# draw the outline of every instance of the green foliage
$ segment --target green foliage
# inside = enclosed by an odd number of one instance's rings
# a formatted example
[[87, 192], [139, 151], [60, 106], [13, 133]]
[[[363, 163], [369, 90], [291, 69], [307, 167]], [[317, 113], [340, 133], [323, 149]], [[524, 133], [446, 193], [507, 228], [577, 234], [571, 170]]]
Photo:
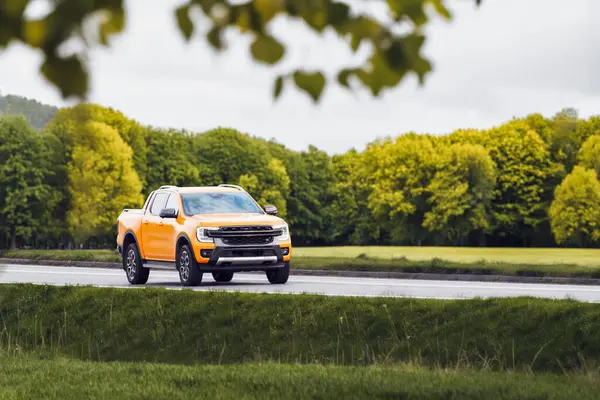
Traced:
[[[373, 49], [370, 57], [361, 64], [340, 69], [336, 74], [338, 84], [347, 88], [351, 87], [350, 77], [356, 84], [367, 88], [376, 96], [384, 89], [397, 86], [408, 74], [414, 73], [422, 84], [433, 66], [423, 55], [421, 49], [426, 38], [424, 32], [431, 16], [452, 19], [444, 0], [397, 0], [382, 2], [392, 19], [391, 23], [379, 20], [362, 10], [353, 9], [349, 3], [332, 0], [321, 0], [309, 2], [302, 0], [283, 0], [279, 1], [257, 0], [238, 2], [226, 0], [190, 0], [175, 8], [173, 18], [185, 39], [191, 40], [197, 28], [192, 12], [196, 10], [203, 14], [207, 40], [214, 50], [221, 51], [226, 49], [225, 34], [232, 29], [252, 38], [250, 53], [255, 61], [271, 66], [277, 65], [284, 60], [285, 51], [284, 40], [273, 37], [270, 33], [270, 23], [279, 17], [303, 22], [315, 35], [328, 31], [335, 32], [356, 53], [364, 44]], [[99, 45], [108, 46], [112, 37], [126, 30], [126, 9], [124, 0], [99, 0], [92, 2], [82, 2], [78, 0], [64, 0], [50, 4], [50, 13], [40, 18], [28, 18], [25, 11], [30, 1], [6, 0], [0, 11], [0, 49], [18, 41], [41, 53], [43, 60], [40, 71], [49, 82], [60, 90], [63, 97], [76, 96], [84, 99], [89, 89], [88, 65], [84, 60], [88, 48]], [[301, 68], [276, 77], [274, 96], [279, 97], [286, 81], [293, 81], [299, 89], [307, 93], [315, 102], [319, 100], [326, 84], [326, 77], [321, 71], [307, 71]], [[71, 40], [86, 44], [81, 51], [64, 56], [59, 50], [64, 43]]]
[[431, 210], [427, 188], [436, 172], [439, 155], [435, 147], [434, 139], [428, 136], [411, 133], [399, 137], [394, 141], [385, 141], [374, 144], [366, 151], [364, 163], [365, 167], [362, 178], [371, 182], [373, 190], [368, 199], [368, 205], [373, 213], [379, 220], [381, 225], [387, 228], [391, 233], [393, 240], [406, 241], [420, 245], [428, 236], [428, 231], [423, 225], [425, 214]]
[[529, 125], [521, 121], [512, 121], [503, 125], [481, 132], [472, 130], [454, 132], [449, 139], [454, 142], [480, 144], [486, 148], [497, 168], [497, 183], [494, 190], [494, 199], [492, 203], [492, 227], [495, 235], [502, 237], [534, 236], [544, 229], [553, 188], [562, 177], [563, 166], [552, 161], [547, 146], [538, 133], [531, 129]]
[[17, 238], [31, 239], [48, 232], [48, 224], [51, 220], [51, 211], [59, 200], [59, 196], [48, 183], [51, 178], [51, 161], [45, 140], [38, 132], [31, 127], [24, 116], [6, 116], [0, 118], [0, 232], [11, 238], [11, 248], [17, 247]]
[[20, 96], [10, 95], [4, 96], [0, 94], [0, 115], [24, 115], [32, 126], [37, 129], [43, 129], [48, 122], [55, 116], [59, 109], [56, 107], [40, 103], [39, 101], [25, 98]]
[[333, 156], [333, 163], [334, 183], [331, 192], [331, 202], [329, 206], [328, 233], [331, 242], [358, 245], [370, 244], [377, 241], [381, 235], [381, 228], [369, 209], [369, 197], [372, 192], [371, 184], [365, 178], [364, 166], [365, 162], [365, 155], [352, 150], [345, 154]]
[[74, 146], [74, 137], [79, 126], [83, 125], [89, 121], [94, 121], [106, 124], [116, 130], [124, 141], [133, 149], [133, 159], [135, 170], [144, 185], [146, 182], [146, 176], [148, 172], [148, 165], [151, 165], [148, 159], [148, 150], [146, 142], [147, 129], [135, 121], [128, 118], [122, 113], [114, 109], [93, 104], [79, 104], [73, 107], [61, 109], [46, 127], [45, 131], [53, 134], [60, 138], [62, 144], [66, 159], [69, 160]]
[[583, 144], [579, 152], [578, 159], [580, 165], [586, 168], [595, 170], [598, 177], [600, 174], [600, 134], [596, 135], [589, 136], [589, 137]]
[[67, 223], [72, 237], [79, 243], [86, 241], [92, 236], [105, 235], [114, 229], [116, 219], [123, 209], [139, 207], [143, 204], [142, 185], [136, 173], [133, 169], [132, 150], [121, 138], [116, 130], [101, 122], [91, 121], [77, 128], [72, 157], [68, 165], [69, 189], [71, 197], [71, 203], [67, 215]]
[[460, 242], [467, 238], [472, 232], [489, 230], [490, 226], [489, 222], [491, 204], [494, 196], [493, 192], [496, 182], [496, 170], [495, 165], [487, 151], [480, 145], [462, 144], [456, 144], [442, 150], [440, 160], [435, 174], [427, 187], [430, 196], [428, 200], [432, 207], [424, 216], [423, 226], [433, 232], [439, 233], [442, 237], [442, 242], [448, 239], [450, 243]]
[[600, 238], [600, 184], [594, 170], [585, 168], [577, 165], [573, 170], [556, 189], [555, 198], [549, 211], [552, 227], [556, 240], [559, 244], [565, 243], [579, 246], [583, 246], [591, 242], [597, 242]]
[[511, 369], [562, 372], [597, 367], [600, 354], [600, 309], [594, 304], [563, 300], [521, 298], [453, 301], [392, 298], [333, 297], [316, 295], [276, 295], [223, 292], [203, 292], [148, 288], [142, 290], [9, 284], [0, 286], [0, 312], [3, 322], [0, 338], [1, 348], [59, 354], [83, 360], [164, 362], [182, 364], [226, 364], [250, 362], [312, 363], [362, 365], [385, 363], [409, 363], [450, 368], [461, 366], [483, 367], [493, 370]]
[[42, 398], [52, 400], [83, 398], [90, 399], [121, 399], [186, 400], [192, 398], [222, 400], [237, 398], [248, 400], [289, 400], [364, 399], [413, 399], [444, 400], [458, 398], [466, 400], [476, 400], [484, 398], [499, 400], [528, 399], [595, 399], [600, 385], [598, 373], [552, 374], [533, 374], [522, 372], [495, 373], [464, 368], [453, 371], [423, 368], [410, 365], [374, 366], [370, 367], [265, 363], [237, 365], [197, 365], [193, 366], [165, 365], [157, 363], [85, 362], [64, 358], [42, 360], [32, 356], [0, 356], [0, 396], [6, 400]]
[[168, 130], [148, 129], [146, 136], [147, 156], [147, 183], [143, 191], [147, 195], [152, 191], [157, 189], [161, 186], [167, 184], [185, 186], [195, 186], [211, 180], [209, 176], [204, 172], [207, 170], [197, 163], [193, 162], [192, 149], [190, 145], [190, 137], [183, 132]]
[[[69, 171], [83, 127], [92, 122], [108, 126], [131, 151], [132, 169], [139, 179], [143, 196], [162, 185], [199, 186], [227, 183], [242, 184], [262, 205], [273, 203], [290, 224], [295, 245], [451, 245], [556, 246], [548, 215], [556, 188], [576, 164], [599, 171], [598, 154], [600, 131], [600, 117], [580, 118], [575, 110], [565, 108], [549, 119], [537, 113], [485, 130], [463, 129], [441, 136], [411, 133], [372, 142], [363, 152], [354, 150], [332, 156], [311, 145], [305, 151], [292, 151], [276, 141], [248, 135], [231, 128], [218, 128], [200, 133], [144, 126], [113, 109], [93, 104], [81, 104], [59, 110], [40, 135], [44, 145], [40, 165], [44, 165], [43, 183], [53, 190], [43, 207], [51, 218], [42, 223], [23, 222], [24, 233], [19, 242], [24, 245], [57, 247], [64, 245], [72, 238], [66, 225], [67, 215], [75, 200], [69, 186], [71, 177]], [[113, 240], [114, 231], [106, 228], [88, 230], [92, 246], [104, 246]], [[7, 246], [8, 233], [6, 228], [0, 232], [0, 247]], [[85, 153], [80, 148], [76, 162], [84, 166]], [[18, 136], [19, 146], [30, 146], [21, 142], [25, 136]], [[89, 193], [82, 198], [93, 199]], [[26, 123], [20, 129], [30, 129]], [[107, 178], [97, 177], [97, 183]]]

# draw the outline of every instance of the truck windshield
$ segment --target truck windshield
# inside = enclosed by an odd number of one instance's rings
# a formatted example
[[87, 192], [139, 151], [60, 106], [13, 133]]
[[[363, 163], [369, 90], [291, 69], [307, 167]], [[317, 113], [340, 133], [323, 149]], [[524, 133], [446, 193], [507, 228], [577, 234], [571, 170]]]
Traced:
[[191, 194], [183, 194], [182, 197], [183, 208], [186, 215], [207, 214], [245, 213], [263, 213], [262, 209], [254, 202], [248, 194], [244, 193], [195, 193]]

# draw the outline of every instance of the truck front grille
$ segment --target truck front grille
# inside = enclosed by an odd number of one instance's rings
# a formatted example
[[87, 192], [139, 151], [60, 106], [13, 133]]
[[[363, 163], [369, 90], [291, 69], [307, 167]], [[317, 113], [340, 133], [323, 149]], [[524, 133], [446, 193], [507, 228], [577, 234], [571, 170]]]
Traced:
[[262, 245], [269, 244], [273, 242], [273, 236], [236, 236], [232, 237], [222, 238], [223, 243], [230, 245]]

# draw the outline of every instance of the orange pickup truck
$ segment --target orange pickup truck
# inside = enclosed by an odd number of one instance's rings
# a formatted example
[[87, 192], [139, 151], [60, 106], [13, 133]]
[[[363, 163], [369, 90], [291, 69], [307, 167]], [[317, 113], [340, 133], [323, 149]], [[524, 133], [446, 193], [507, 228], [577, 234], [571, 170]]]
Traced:
[[273, 284], [285, 284], [289, 277], [292, 248], [289, 228], [283, 219], [276, 216], [278, 210], [273, 206], [262, 207], [240, 186], [223, 184], [215, 187], [187, 187], [163, 186], [149, 195], [142, 209], [124, 209], [118, 218], [117, 249], [122, 256], [123, 268], [130, 283], [135, 285], [147, 283], [150, 269], [177, 269], [181, 283], [185, 286], [196, 286], [200, 284], [204, 273], [211, 273], [216, 282], [230, 282], [235, 272], [248, 271], [265, 271], [269, 282]]

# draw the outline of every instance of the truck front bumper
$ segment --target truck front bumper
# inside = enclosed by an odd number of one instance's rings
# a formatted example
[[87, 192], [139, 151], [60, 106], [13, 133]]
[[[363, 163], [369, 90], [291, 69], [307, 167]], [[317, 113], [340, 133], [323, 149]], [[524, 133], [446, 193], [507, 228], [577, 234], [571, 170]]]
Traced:
[[286, 250], [278, 245], [270, 246], [217, 246], [210, 251], [210, 255], [207, 263], [204, 259], [197, 265], [202, 272], [208, 272], [229, 271], [233, 272], [250, 271], [263, 271], [281, 268], [285, 266], [284, 258], [289, 254], [284, 254]]

